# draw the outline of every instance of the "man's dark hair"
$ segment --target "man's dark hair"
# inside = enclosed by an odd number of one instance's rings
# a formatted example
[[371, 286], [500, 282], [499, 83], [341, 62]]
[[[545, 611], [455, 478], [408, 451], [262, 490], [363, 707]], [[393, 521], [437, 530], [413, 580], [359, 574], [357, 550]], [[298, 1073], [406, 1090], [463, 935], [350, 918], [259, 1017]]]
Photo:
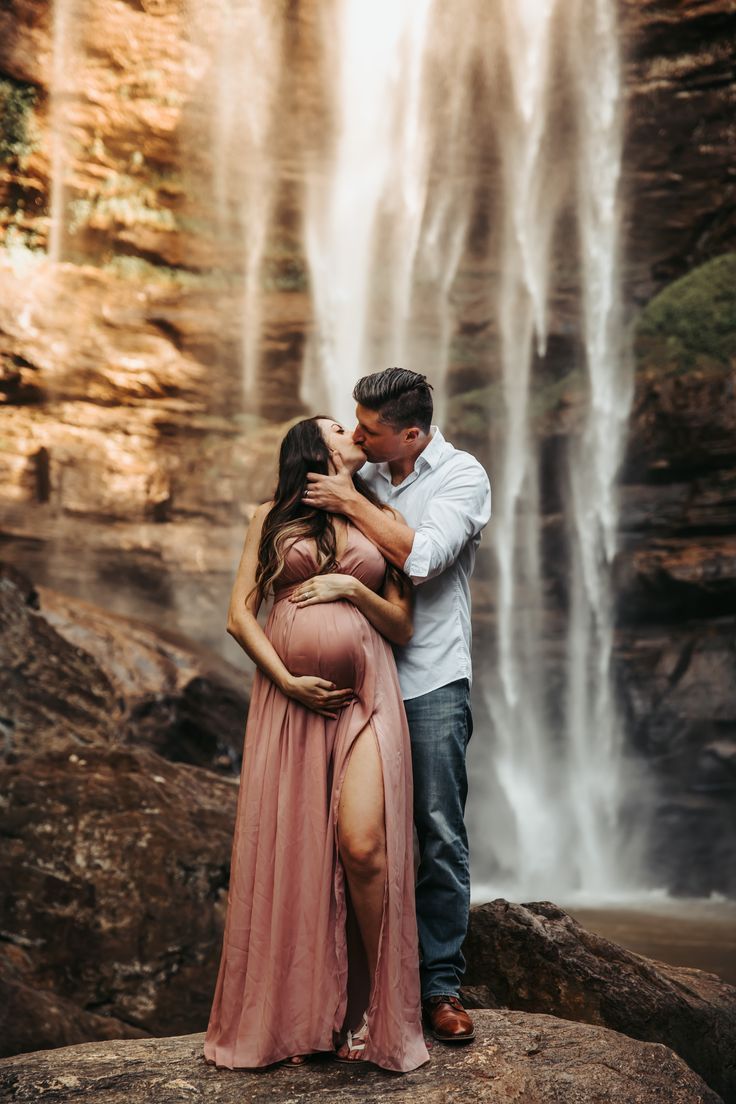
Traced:
[[416, 426], [426, 434], [430, 430], [433, 412], [432, 388], [424, 375], [395, 367], [360, 378], [353, 389], [353, 399], [361, 405], [378, 412], [381, 421], [398, 430]]

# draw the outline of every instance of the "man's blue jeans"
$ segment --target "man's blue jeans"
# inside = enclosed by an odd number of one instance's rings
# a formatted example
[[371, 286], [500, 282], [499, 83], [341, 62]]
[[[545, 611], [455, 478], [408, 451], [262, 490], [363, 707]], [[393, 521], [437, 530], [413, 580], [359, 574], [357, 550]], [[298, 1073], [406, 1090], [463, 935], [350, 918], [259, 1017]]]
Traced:
[[461, 948], [467, 932], [470, 892], [468, 837], [463, 819], [467, 794], [466, 749], [473, 729], [468, 679], [462, 679], [404, 702], [411, 736], [414, 789], [414, 818], [418, 836], [420, 861], [417, 879], [416, 900], [421, 962], [420, 967], [422, 999], [441, 994], [457, 995], [465, 967]]

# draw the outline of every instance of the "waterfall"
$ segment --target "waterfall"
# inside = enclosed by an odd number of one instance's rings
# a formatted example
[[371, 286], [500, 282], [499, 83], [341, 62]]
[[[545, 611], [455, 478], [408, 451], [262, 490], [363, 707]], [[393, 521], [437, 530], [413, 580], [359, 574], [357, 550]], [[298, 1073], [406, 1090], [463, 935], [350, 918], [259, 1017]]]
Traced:
[[543, 356], [546, 348], [551, 242], [561, 202], [553, 187], [558, 152], [549, 141], [550, 86], [554, 61], [552, 35], [555, 1], [503, 0], [500, 13], [501, 56], [490, 54], [487, 62], [505, 71], [509, 94], [503, 110], [495, 112], [501, 162], [501, 229], [497, 305], [503, 400], [504, 445], [498, 471], [491, 474], [496, 487], [496, 517], [487, 535], [493, 543], [498, 569], [496, 604], [498, 661], [498, 679], [488, 681], [489, 710], [497, 737], [495, 769], [513, 819], [512, 852], [501, 857], [502, 865], [536, 886], [558, 865], [555, 851], [561, 812], [554, 799], [560, 789], [559, 764], [549, 752], [549, 733], [545, 714], [543, 657], [541, 651], [544, 607], [539, 525], [538, 452], [529, 426], [533, 353]]
[[[282, 25], [278, 6], [255, 0], [223, 0], [216, 14], [218, 21], [212, 49], [214, 84], [212, 151], [213, 155], [213, 200], [221, 248], [227, 255], [237, 241], [242, 280], [241, 351], [244, 404], [250, 412], [258, 409], [258, 378], [262, 321], [262, 268], [274, 211], [276, 176], [273, 153], [275, 107], [279, 81]], [[247, 94], [242, 93], [247, 81]]]
[[622, 153], [621, 96], [615, 13], [610, 0], [580, 0], [569, 7], [569, 37], [579, 129], [578, 178], [578, 210], [582, 279], [582, 317], [589, 395], [585, 426], [572, 451], [570, 468], [572, 573], [581, 583], [572, 589], [568, 634], [568, 690], [567, 735], [570, 752], [569, 778], [577, 781], [568, 791], [568, 806], [573, 814], [578, 844], [578, 882], [587, 889], [603, 890], [612, 882], [619, 885], [634, 872], [627, 870], [616, 825], [623, 791], [621, 748], [622, 738], [613, 698], [610, 671], [613, 646], [613, 620], [610, 572], [616, 548], [617, 507], [614, 484], [621, 459], [632, 390], [631, 364], [623, 343], [619, 294], [619, 206], [617, 200]]
[[[469, 88], [460, 82], [453, 88], [452, 73], [463, 66], [469, 49], [463, 3], [456, 6], [442, 50], [437, 50], [435, 6], [431, 0], [340, 0], [325, 31], [334, 41], [328, 73], [335, 132], [329, 167], [316, 166], [308, 173], [305, 200], [305, 242], [315, 314], [314, 336], [308, 350], [303, 389], [305, 401], [314, 409], [329, 409], [348, 423], [354, 416], [350, 382], [389, 364], [420, 363], [436, 385], [440, 409], [444, 403], [443, 389], [451, 331], [449, 291], [461, 257], [467, 228], [468, 201], [455, 184], [435, 193], [429, 187], [438, 150], [456, 151], [468, 104]], [[449, 93], [440, 113], [432, 109], [431, 86], [438, 79], [446, 83]], [[430, 320], [419, 327], [414, 313], [419, 283], [424, 304], [433, 303]]]
[[[332, 49], [327, 75], [335, 119], [331, 161], [306, 173], [305, 240], [313, 298], [314, 330], [305, 365], [303, 392], [307, 404], [352, 419], [351, 384], [358, 376], [394, 364], [425, 370], [435, 384], [439, 418], [446, 409], [451, 338], [462, 320], [452, 301], [454, 284], [469, 262], [469, 238], [489, 173], [495, 200], [484, 260], [496, 338], [486, 353], [489, 379], [498, 381], [492, 472], [495, 512], [486, 539], [495, 561], [496, 656], [476, 654], [476, 675], [493, 727], [492, 779], [474, 779], [475, 830], [493, 841], [493, 854], [481, 862], [482, 876], [507, 892], [539, 894], [622, 888], [625, 875], [618, 858], [617, 817], [622, 797], [621, 738], [610, 681], [613, 632], [609, 577], [616, 533], [615, 481], [628, 409], [629, 389], [620, 334], [618, 243], [621, 128], [618, 42], [614, 0], [498, 0], [490, 12], [476, 0], [460, 5], [424, 0], [367, 4], [359, 0], [341, 0], [333, 10]], [[540, 446], [533, 405], [546, 359], [550, 309], [579, 283], [580, 354], [587, 400], [582, 431], [569, 447], [569, 474], [556, 472], [566, 510], [567, 604], [551, 597], [541, 549]], [[476, 152], [484, 125], [492, 131], [498, 166]], [[578, 276], [566, 285], [558, 255], [578, 251]], [[567, 644], [561, 672], [552, 657], [565, 617]]]
[[[507, 0], [502, 4], [504, 61], [507, 67], [511, 108], [496, 114], [503, 167], [501, 203], [503, 227], [498, 303], [505, 421], [504, 448], [497, 477], [497, 511], [490, 533], [497, 561], [498, 678], [487, 680], [486, 696], [497, 737], [495, 765], [505, 804], [489, 815], [491, 837], [505, 842], [496, 870], [522, 894], [621, 891], [626, 881], [617, 820], [623, 795], [622, 743], [611, 684], [613, 634], [610, 577], [616, 537], [615, 483], [630, 400], [627, 367], [620, 332], [618, 249], [619, 217], [618, 191], [622, 141], [618, 44], [614, 5], [608, 0], [564, 4], [559, 0]], [[554, 609], [546, 594], [542, 569], [538, 476], [542, 460], [530, 420], [534, 360], [545, 358], [549, 303], [557, 289], [552, 253], [572, 224], [579, 250], [581, 341], [587, 392], [583, 430], [570, 443], [567, 532], [568, 578], [567, 643], [563, 687], [551, 670]]]
[[50, 89], [51, 142], [50, 187], [50, 219], [47, 246], [47, 253], [51, 263], [60, 263], [64, 258], [64, 245], [67, 233], [66, 216], [66, 175], [69, 169], [70, 113], [74, 96], [78, 94], [77, 52], [79, 48], [79, 13], [76, 0], [55, 0], [53, 7], [53, 47]]

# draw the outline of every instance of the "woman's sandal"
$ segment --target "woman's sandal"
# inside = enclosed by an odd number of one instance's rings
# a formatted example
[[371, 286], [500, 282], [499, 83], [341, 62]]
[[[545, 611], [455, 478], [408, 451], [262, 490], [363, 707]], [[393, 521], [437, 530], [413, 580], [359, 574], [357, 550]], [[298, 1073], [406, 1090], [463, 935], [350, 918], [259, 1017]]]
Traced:
[[[335, 1056], [337, 1061], [348, 1063], [362, 1062], [366, 1060], [359, 1056], [365, 1049], [367, 1041], [368, 1024], [364, 1013], [360, 1027], [354, 1032], [348, 1029], [346, 1041], [338, 1050]], [[340, 1053], [346, 1048], [345, 1053]]]

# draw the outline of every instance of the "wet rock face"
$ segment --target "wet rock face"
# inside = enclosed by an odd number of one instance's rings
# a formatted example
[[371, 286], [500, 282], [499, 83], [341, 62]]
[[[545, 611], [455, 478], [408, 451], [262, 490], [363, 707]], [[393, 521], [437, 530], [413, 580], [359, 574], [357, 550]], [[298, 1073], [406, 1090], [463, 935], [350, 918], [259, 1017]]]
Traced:
[[0, 563], [0, 727], [4, 740], [3, 755], [11, 760], [76, 744], [81, 753], [90, 745], [143, 744], [167, 758], [230, 772], [239, 764], [247, 702], [247, 680], [223, 660], [151, 628], [43, 588], [35, 588], [13, 568]]
[[[49, 991], [80, 1009], [106, 1015], [147, 1032], [162, 1033], [189, 1029], [192, 1023], [206, 1024], [221, 943], [221, 906], [226, 893], [237, 784], [196, 768], [172, 764], [143, 748], [80, 747], [73, 744], [2, 767], [0, 830], [2, 836], [3, 928], [9, 940], [27, 950], [32, 960], [32, 988]], [[81, 1023], [81, 1038], [89, 1038], [92, 1025]]]
[[733, 158], [736, 94], [732, 62], [736, 39], [736, 14], [729, 0], [672, 4], [665, 0], [622, 0], [620, 8], [624, 47], [628, 99], [624, 189], [629, 201], [626, 258], [631, 298], [640, 304], [648, 301], [659, 288], [709, 258], [735, 247], [736, 237]]
[[256, 1104], [282, 1099], [305, 1104], [321, 1093], [337, 1104], [382, 1104], [396, 1099], [397, 1091], [405, 1101], [438, 1104], [461, 1098], [481, 1104], [504, 1104], [511, 1100], [532, 1104], [589, 1104], [598, 1100], [613, 1104], [720, 1104], [720, 1097], [666, 1047], [633, 1041], [603, 1028], [570, 1023], [551, 1017], [512, 1012], [484, 1011], [476, 1014], [477, 1041], [469, 1047], [433, 1047], [430, 1062], [414, 1073], [401, 1076], [400, 1082], [369, 1066], [356, 1068], [330, 1061], [315, 1061], [299, 1067], [282, 1066], [266, 1071], [218, 1070], [206, 1064], [202, 1055], [203, 1036], [113, 1042], [42, 1052], [0, 1062], [0, 1089], [9, 1103], [52, 1095], [60, 1103], [82, 1094], [93, 1104], [147, 1104], [153, 1098], [165, 1104], [186, 1099], [215, 1098], [222, 1104], [240, 1104], [245, 1099]]
[[61, 1047], [78, 1043], [103, 1039], [138, 1038], [148, 1036], [147, 1032], [111, 1017], [86, 1011], [70, 1000], [65, 999], [39, 981], [30, 955], [12, 943], [4, 943], [0, 950], [0, 989], [2, 996], [0, 1053], [2, 1057], [30, 1052], [34, 1050]]
[[714, 975], [655, 962], [632, 953], [584, 929], [558, 906], [545, 902], [516, 905], [500, 899], [473, 909], [464, 952], [469, 962], [465, 982], [469, 987], [485, 987], [500, 1006], [550, 1014], [571, 1020], [600, 1024], [632, 1037], [665, 1044], [681, 1056], [726, 1101], [736, 1100], [736, 990]]
[[135, 1037], [152, 1032], [186, 1030], [206, 1023], [220, 946], [247, 696], [244, 677], [220, 659], [153, 628], [32, 584], [10, 566], [0, 565], [0, 720], [4, 765], [0, 766], [0, 866], [4, 890], [0, 903], [0, 992], [1, 1051], [6, 1054], [103, 1038]]
[[736, 782], [731, 768], [736, 717], [736, 645], [733, 629], [736, 606], [736, 298], [736, 255], [731, 252], [701, 266], [663, 290], [639, 316], [635, 339], [638, 367], [628, 450], [622, 474], [621, 549], [615, 571], [619, 618], [616, 674], [630, 743], [651, 765], [654, 790], [650, 864], [656, 878], [679, 894], [699, 896], [713, 892], [736, 894]]

